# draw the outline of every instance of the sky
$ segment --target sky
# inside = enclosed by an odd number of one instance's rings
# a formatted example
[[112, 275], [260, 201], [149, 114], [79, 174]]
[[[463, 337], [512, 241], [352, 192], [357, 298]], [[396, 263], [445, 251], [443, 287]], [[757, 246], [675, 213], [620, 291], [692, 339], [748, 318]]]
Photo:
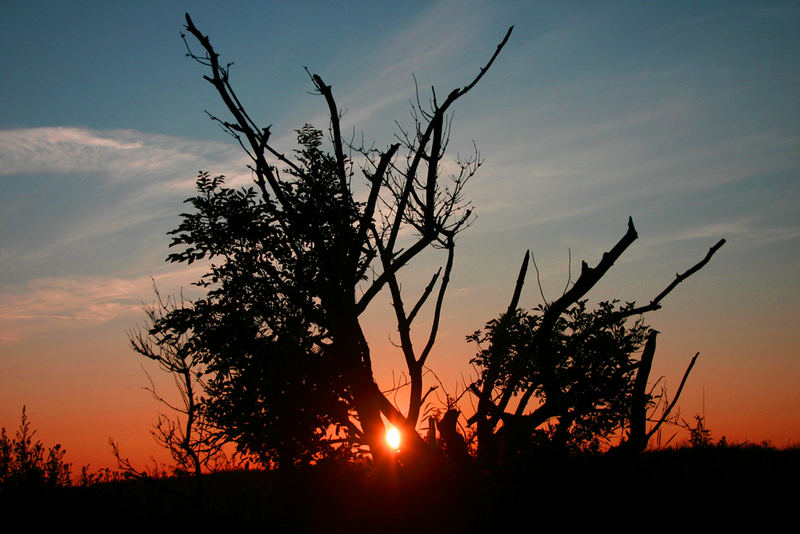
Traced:
[[[294, 130], [306, 123], [327, 127], [325, 102], [314, 94], [304, 66], [331, 84], [343, 115], [343, 130], [381, 148], [392, 143], [400, 125], [410, 125], [409, 107], [417, 82], [424, 99], [433, 85], [440, 96], [472, 79], [512, 24], [513, 34], [490, 72], [454, 108], [450, 153], [468, 154], [476, 143], [484, 163], [466, 190], [478, 217], [457, 241], [454, 272], [430, 366], [446, 392], [454, 394], [475, 375], [468, 362], [477, 350], [464, 339], [506, 308], [523, 254], [530, 248], [539, 268], [544, 299], [557, 298], [583, 258], [592, 266], [624, 233], [631, 215], [640, 237], [588, 296], [592, 302], [614, 298], [647, 302], [723, 237], [727, 243], [704, 269], [682, 284], [646, 320], [661, 333], [652, 377], [662, 376], [673, 393], [690, 358], [701, 352], [680, 404], [684, 418], [704, 415], [713, 438], [784, 445], [800, 442], [800, 35], [800, 6], [795, 2], [454, 2], [268, 2], [140, 2], [3, 1], [0, 5], [0, 334], [0, 427], [16, 429], [23, 406], [45, 444], [62, 443], [74, 465], [113, 466], [109, 438], [136, 464], [167, 459], [148, 433], [161, 407], [144, 388], [150, 375], [162, 395], [175, 390], [169, 379], [129, 348], [128, 333], [145, 322], [142, 306], [154, 301], [153, 284], [165, 295], [194, 295], [203, 266], [166, 264], [169, 231], [177, 226], [199, 170], [226, 175], [232, 184], [249, 184], [243, 152], [204, 112], [224, 112], [201, 66], [188, 59], [180, 35], [186, 11], [232, 67], [232, 82], [252, 117], [273, 129], [275, 144], [288, 152], [294, 149]], [[389, 388], [404, 370], [388, 300], [374, 301], [364, 320], [380, 384]], [[427, 254], [402, 274], [409, 292], [424, 286], [438, 259]], [[531, 275], [520, 305], [531, 309], [543, 301]]]

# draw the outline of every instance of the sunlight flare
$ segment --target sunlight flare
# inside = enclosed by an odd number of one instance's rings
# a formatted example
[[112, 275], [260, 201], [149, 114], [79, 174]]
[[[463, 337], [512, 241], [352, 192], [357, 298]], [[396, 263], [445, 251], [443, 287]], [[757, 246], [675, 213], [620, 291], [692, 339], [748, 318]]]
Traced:
[[392, 426], [389, 426], [386, 431], [386, 441], [390, 448], [394, 450], [398, 450], [400, 446], [401, 437], [398, 429]]

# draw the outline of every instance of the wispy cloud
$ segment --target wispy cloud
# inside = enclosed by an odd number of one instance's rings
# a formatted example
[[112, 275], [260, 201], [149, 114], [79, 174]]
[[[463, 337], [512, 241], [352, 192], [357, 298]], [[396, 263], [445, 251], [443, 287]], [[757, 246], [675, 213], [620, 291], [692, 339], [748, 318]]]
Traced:
[[[51, 230], [44, 240], [38, 242], [27, 236], [7, 236], [0, 259], [17, 263], [35, 262], [91, 239], [112, 234], [175, 213], [175, 208], [192, 190], [197, 171], [203, 170], [228, 176], [228, 183], [243, 184], [250, 180], [241, 149], [233, 144], [193, 140], [129, 130], [95, 130], [67, 126], [0, 130], [0, 180], [19, 180], [23, 187], [34, 189], [40, 176], [61, 176], [57, 187], [65, 194], [86, 193], [75, 197], [80, 206], [69, 214], [47, 211], [39, 224], [47, 224]], [[12, 209], [11, 199], [0, 199], [0, 208]], [[59, 196], [59, 189], [51, 191]]]
[[654, 30], [653, 34], [666, 33], [675, 33], [686, 30], [694, 30], [697, 26], [706, 25], [710, 26], [715, 23], [727, 18], [743, 18], [751, 20], [755, 18], [795, 18], [799, 15], [796, 7], [790, 5], [784, 6], [772, 6], [754, 5], [745, 5], [721, 9], [706, 15], [696, 16], [689, 16], [679, 22], [668, 25]]
[[781, 224], [777, 225], [768, 223], [764, 217], [751, 216], [739, 219], [728, 219], [691, 228], [678, 229], [665, 232], [659, 237], [652, 238], [645, 241], [639, 249], [637, 258], [644, 258], [659, 254], [659, 250], [668, 245], [691, 242], [701, 242], [711, 246], [719, 239], [725, 238], [728, 243], [726, 249], [738, 253], [751, 252], [772, 245], [788, 241], [800, 239], [800, 225]]
[[0, 130], [0, 175], [30, 175], [45, 174], [98, 175], [110, 180], [119, 180], [127, 178], [162, 178], [162, 182], [173, 182], [193, 169], [234, 168], [241, 160], [241, 153], [235, 146], [216, 142], [188, 140], [170, 136], [149, 134], [133, 130], [94, 130], [70, 127], [42, 127], [6, 130]]
[[101, 324], [125, 315], [140, 313], [143, 302], [153, 301], [153, 283], [157, 286], [163, 295], [177, 293], [199, 278], [205, 270], [204, 265], [190, 267], [171, 268], [153, 276], [122, 277], [104, 276], [81, 276], [37, 278], [22, 286], [0, 286], [0, 342], [16, 342], [55, 327], [80, 329], [89, 324]]
[[[42, 176], [62, 176], [57, 185], [66, 189], [62, 192], [87, 191], [76, 199], [84, 204], [70, 214], [46, 213], [47, 233], [39, 243], [28, 236], [9, 236], [0, 250], [0, 259], [5, 269], [40, 271], [42, 266], [53, 275], [30, 279], [19, 285], [0, 285], [0, 342], [17, 342], [53, 328], [80, 329], [140, 312], [142, 302], [152, 300], [152, 280], [148, 274], [155, 272], [156, 283], [166, 292], [176, 292], [199, 278], [203, 271], [202, 264], [191, 268], [150, 264], [133, 269], [135, 276], [125, 276], [106, 269], [106, 276], [65, 276], [55, 260], [62, 254], [91, 249], [101, 236], [115, 237], [127, 229], [140, 225], [142, 230], [136, 239], [144, 239], [151, 230], [151, 221], [175, 213], [175, 207], [193, 189], [195, 173], [200, 169], [229, 176], [228, 183], [243, 184], [250, 180], [240, 149], [233, 144], [197, 141], [130, 130], [101, 131], [82, 128], [50, 127], [7, 130], [0, 131], [0, 180], [20, 180], [23, 185], [35, 184]], [[120, 250], [137, 250], [137, 245], [132, 242]], [[13, 199], [1, 199], [1, 206]]]

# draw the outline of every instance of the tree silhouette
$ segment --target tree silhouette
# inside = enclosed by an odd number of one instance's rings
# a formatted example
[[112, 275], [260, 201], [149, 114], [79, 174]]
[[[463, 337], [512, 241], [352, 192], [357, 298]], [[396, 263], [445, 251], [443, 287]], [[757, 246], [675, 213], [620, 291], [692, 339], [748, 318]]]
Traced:
[[[676, 278], [647, 305], [637, 306], [632, 302], [619, 305], [617, 300], [601, 302], [595, 311], [588, 311], [584, 297], [638, 236], [630, 218], [627, 232], [594, 268], [583, 262], [580, 276], [557, 300], [540, 306], [532, 313], [517, 309], [530, 257], [525, 255], [509, 307], [505, 313], [467, 338], [479, 345], [479, 351], [473, 361], [481, 376], [468, 388], [478, 400], [477, 410], [467, 421], [476, 438], [478, 459], [484, 465], [498, 464], [507, 456], [542, 445], [557, 446], [570, 450], [597, 450], [609, 445], [611, 437], [622, 438], [614, 450], [628, 452], [639, 452], [645, 449], [650, 438], [669, 417], [697, 357], [693, 358], [673, 399], [647, 430], [648, 410], [653, 406], [654, 396], [647, 388], [658, 332], [645, 325], [642, 314], [661, 308], [661, 301], [680, 283], [703, 267], [724, 243], [724, 239], [713, 246], [702, 260]], [[455, 416], [451, 411], [450, 418], [441, 422], [451, 440], [463, 441], [463, 436], [455, 432]], [[628, 326], [627, 319], [637, 316], [637, 320]]]
[[[449, 93], [440, 103], [434, 90], [427, 106], [416, 100], [414, 130], [399, 132], [399, 142], [380, 149], [352, 146], [341, 138], [341, 115], [330, 87], [316, 74], [309, 73], [315, 91], [324, 98], [328, 109], [330, 151], [323, 150], [324, 134], [308, 124], [297, 131], [300, 148], [290, 157], [272, 144], [270, 127], [261, 127], [251, 118], [230, 83], [230, 64], [223, 64], [208, 38], [198, 30], [187, 13], [185, 40], [189, 57], [209, 69], [204, 78], [212, 84], [230, 114], [228, 119], [210, 115], [249, 155], [255, 186], [236, 190], [224, 186], [224, 178], [201, 173], [197, 181], [197, 195], [189, 200], [193, 208], [173, 234], [171, 262], [209, 261], [209, 270], [197, 284], [207, 289], [207, 296], [164, 315], [153, 323], [150, 336], [183, 336], [207, 372], [206, 414], [246, 451], [260, 456], [264, 462], [295, 463], [334, 453], [333, 441], [354, 447], [366, 444], [376, 461], [387, 455], [382, 416], [403, 432], [406, 452], [421, 452], [427, 447], [415, 430], [424, 399], [422, 370], [434, 344], [454, 258], [455, 236], [469, 225], [471, 211], [462, 194], [464, 186], [480, 165], [478, 154], [459, 162], [458, 171], [448, 180], [440, 175], [449, 139], [451, 106], [480, 81], [510, 37], [511, 27], [491, 57], [468, 84]], [[359, 320], [376, 296], [389, 287], [410, 383], [410, 401], [404, 413], [390, 402], [373, 379], [371, 354]], [[397, 273], [428, 248], [440, 250], [446, 258], [411, 307], [406, 305]], [[411, 343], [412, 324], [430, 298], [431, 327], [421, 351]], [[352, 152], [362, 156], [366, 193], [364, 201], [356, 200], [359, 187]], [[187, 41], [190, 35], [199, 45], [199, 51]]]
[[[155, 398], [169, 409], [171, 414], [160, 414], [152, 432], [157, 443], [169, 451], [175, 464], [176, 473], [193, 473], [197, 484], [197, 494], [202, 495], [202, 475], [205, 470], [213, 470], [231, 464], [222, 449], [227, 440], [208, 417], [206, 404], [202, 401], [201, 394], [207, 386], [204, 376], [207, 372], [200, 355], [190, 343], [191, 336], [186, 333], [160, 327], [167, 316], [186, 308], [187, 301], [183, 299], [163, 298], [154, 284], [157, 303], [151, 306], [145, 306], [146, 327], [129, 332], [129, 342], [134, 351], [157, 363], [161, 370], [172, 375], [178, 390], [180, 402], [176, 403], [168, 400], [158, 392], [151, 378], [147, 388]], [[130, 468], [128, 473], [136, 471], [115, 452], [120, 464]], [[112, 448], [118, 450], [115, 443]]]

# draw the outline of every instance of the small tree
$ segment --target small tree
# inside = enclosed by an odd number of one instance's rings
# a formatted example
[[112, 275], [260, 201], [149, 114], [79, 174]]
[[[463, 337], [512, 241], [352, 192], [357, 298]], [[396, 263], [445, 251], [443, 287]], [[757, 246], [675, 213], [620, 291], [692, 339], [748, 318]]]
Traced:
[[[206, 407], [201, 397], [205, 384], [206, 369], [191, 340], [191, 331], [181, 332], [161, 329], [158, 325], [169, 315], [185, 308], [187, 303], [183, 298], [176, 300], [169, 298], [164, 300], [154, 285], [156, 304], [144, 307], [147, 319], [144, 328], [129, 332], [129, 341], [134, 351], [157, 363], [160, 369], [171, 375], [176, 385], [180, 401], [176, 403], [159, 394], [151, 378], [148, 389], [152, 395], [170, 410], [172, 414], [160, 414], [152, 432], [156, 442], [170, 452], [177, 472], [195, 474], [198, 486], [198, 493], [202, 492], [202, 471], [229, 463], [223, 451], [226, 440], [222, 433], [211, 422], [206, 413]], [[120, 459], [114, 444], [115, 455]]]
[[[507, 312], [467, 338], [479, 345], [480, 350], [472, 361], [478, 368], [480, 376], [468, 389], [479, 399], [476, 411], [466, 422], [474, 430], [479, 460], [485, 465], [497, 463], [503, 456], [542, 443], [575, 449], [599, 449], [615, 436], [622, 438], [617, 449], [637, 453], [645, 448], [649, 439], [667, 419], [698, 356], [692, 359], [674, 399], [647, 430], [647, 414], [653, 400], [652, 392], [646, 390], [655, 350], [656, 332], [639, 319], [627, 326], [628, 319], [660, 308], [662, 299], [681, 282], [704, 266], [725, 241], [719, 241], [700, 262], [680, 275], [647, 305], [637, 307], [635, 303], [601, 302], [595, 311], [587, 311], [584, 297], [638, 236], [630, 219], [627, 232], [593, 269], [583, 262], [579, 278], [555, 301], [542, 305], [532, 313], [519, 310], [518, 305], [529, 261], [526, 253]], [[454, 427], [453, 417], [447, 423]], [[529, 409], [532, 399], [537, 403]], [[452, 427], [448, 435], [455, 436]]]
[[[282, 464], [311, 460], [330, 451], [333, 440], [354, 446], [366, 445], [377, 460], [386, 455], [382, 415], [403, 432], [406, 452], [422, 452], [427, 447], [415, 429], [425, 396], [421, 373], [434, 343], [454, 258], [455, 236], [469, 225], [471, 210], [462, 195], [465, 184], [481, 164], [477, 155], [462, 161], [449, 184], [439, 175], [449, 139], [451, 106], [477, 84], [495, 60], [511, 33], [511, 28], [477, 76], [439, 101], [434, 91], [427, 107], [416, 101], [414, 130], [400, 132], [400, 142], [381, 149], [351, 147], [342, 139], [340, 113], [331, 89], [318, 74], [309, 74], [315, 90], [324, 98], [328, 110], [330, 151], [323, 150], [323, 132], [307, 124], [297, 132], [300, 147], [291, 158], [272, 144], [270, 127], [260, 127], [247, 112], [230, 83], [230, 64], [222, 64], [208, 37], [201, 33], [187, 14], [185, 41], [190, 35], [200, 46], [199, 52], [187, 42], [188, 56], [209, 69], [205, 79], [215, 88], [229, 114], [228, 118], [211, 117], [242, 146], [250, 159], [255, 186], [238, 190], [225, 187], [223, 178], [201, 173], [197, 183], [198, 195], [188, 200], [194, 208], [175, 231], [169, 261], [190, 263], [210, 259], [209, 271], [197, 284], [207, 289], [207, 295], [158, 319], [148, 333], [157, 337], [184, 337], [210, 375], [205, 402], [208, 417], [249, 452]], [[359, 320], [377, 294], [389, 287], [411, 386], [408, 409], [403, 413], [387, 399], [374, 380], [370, 351]], [[446, 259], [420, 296], [407, 307], [397, 273], [422, 252], [432, 247], [443, 251]], [[421, 350], [411, 344], [411, 325], [433, 294], [432, 326]], [[353, 149], [364, 157], [365, 201], [356, 201], [358, 185], [354, 183]]]

